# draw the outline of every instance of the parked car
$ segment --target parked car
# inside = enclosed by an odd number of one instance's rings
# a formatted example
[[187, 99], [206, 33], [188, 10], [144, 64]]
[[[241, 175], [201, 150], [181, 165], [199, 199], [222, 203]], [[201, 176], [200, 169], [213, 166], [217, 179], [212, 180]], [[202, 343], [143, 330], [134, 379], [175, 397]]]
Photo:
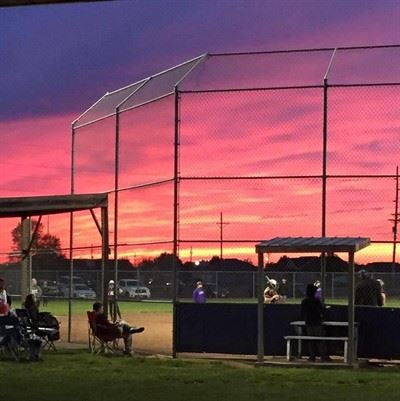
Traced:
[[128, 279], [119, 280], [118, 285], [120, 294], [128, 298], [141, 299], [150, 299], [151, 295], [149, 288], [141, 285], [138, 280]]
[[[96, 293], [90, 288], [85, 284], [74, 284], [72, 288], [72, 297], [75, 298], [92, 299], [96, 299]], [[63, 296], [68, 297], [69, 295], [69, 287], [65, 287], [62, 294]]]
[[38, 283], [39, 287], [42, 289], [42, 295], [45, 296], [51, 297], [55, 297], [60, 295], [60, 291], [56, 281], [39, 280]]

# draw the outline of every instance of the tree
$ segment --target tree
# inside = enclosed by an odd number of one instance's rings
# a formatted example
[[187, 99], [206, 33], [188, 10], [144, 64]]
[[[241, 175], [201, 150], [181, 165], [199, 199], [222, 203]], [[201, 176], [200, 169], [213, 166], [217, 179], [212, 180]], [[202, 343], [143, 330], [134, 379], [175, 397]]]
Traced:
[[[44, 234], [44, 227], [42, 223], [40, 223], [36, 230], [37, 221], [32, 219], [32, 231], [31, 235], [35, 234], [32, 243], [31, 251], [35, 252], [40, 254], [40, 251], [47, 251], [44, 253], [48, 254], [50, 253], [56, 256], [62, 256], [61, 247], [61, 240], [56, 236], [52, 235], [48, 233]], [[11, 232], [13, 246], [12, 247], [12, 252], [9, 256], [9, 260], [13, 261], [20, 259], [13, 254], [21, 251], [22, 233], [22, 225], [20, 222]]]

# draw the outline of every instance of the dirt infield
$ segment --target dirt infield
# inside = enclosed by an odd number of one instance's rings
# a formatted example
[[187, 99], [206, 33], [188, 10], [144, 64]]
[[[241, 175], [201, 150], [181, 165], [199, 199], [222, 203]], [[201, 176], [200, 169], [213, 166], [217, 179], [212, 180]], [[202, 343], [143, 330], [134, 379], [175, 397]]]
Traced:
[[[155, 313], [125, 313], [123, 318], [131, 324], [135, 326], [145, 326], [145, 332], [134, 336], [134, 349], [150, 353], [170, 355], [172, 352], [172, 315], [168, 313]], [[88, 340], [88, 325], [86, 316], [73, 316], [72, 322], [71, 341], [78, 343], [87, 344]], [[67, 341], [68, 320], [66, 316], [59, 316], [58, 318], [61, 323], [61, 341]]]

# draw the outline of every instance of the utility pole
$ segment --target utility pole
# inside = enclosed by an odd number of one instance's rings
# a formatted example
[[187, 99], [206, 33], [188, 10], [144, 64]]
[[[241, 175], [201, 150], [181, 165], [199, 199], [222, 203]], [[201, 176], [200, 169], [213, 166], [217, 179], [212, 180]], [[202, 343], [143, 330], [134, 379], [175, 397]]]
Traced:
[[396, 261], [396, 256], [397, 234], [397, 227], [399, 220], [399, 212], [398, 208], [399, 204], [399, 168], [397, 165], [396, 170], [396, 190], [394, 204], [395, 202], [395, 210], [393, 214], [393, 219], [388, 220], [392, 222], [393, 222], [393, 226], [392, 230], [393, 234], [393, 244], [392, 265], [392, 273], [396, 272], [395, 271]]
[[193, 257], [193, 249], [194, 248], [190, 247], [190, 262], [192, 265]]
[[220, 221], [217, 223], [216, 224], [220, 226], [220, 259], [223, 259], [223, 227], [224, 225], [228, 225], [229, 223], [223, 221], [223, 214], [224, 213], [220, 212]]

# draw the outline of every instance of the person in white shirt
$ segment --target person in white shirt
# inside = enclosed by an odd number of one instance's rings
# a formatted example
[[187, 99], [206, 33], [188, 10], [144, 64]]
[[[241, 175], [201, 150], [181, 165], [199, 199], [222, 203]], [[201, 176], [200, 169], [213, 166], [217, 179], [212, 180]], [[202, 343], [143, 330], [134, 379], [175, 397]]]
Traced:
[[0, 278], [0, 316], [5, 316], [9, 314], [9, 311], [10, 309], [8, 304], [7, 293], [5, 289], [5, 284], [4, 279]]
[[38, 307], [40, 306], [40, 303], [42, 295], [42, 290], [40, 286], [38, 284], [36, 279], [34, 278], [32, 278], [31, 283], [31, 293], [34, 297]]

